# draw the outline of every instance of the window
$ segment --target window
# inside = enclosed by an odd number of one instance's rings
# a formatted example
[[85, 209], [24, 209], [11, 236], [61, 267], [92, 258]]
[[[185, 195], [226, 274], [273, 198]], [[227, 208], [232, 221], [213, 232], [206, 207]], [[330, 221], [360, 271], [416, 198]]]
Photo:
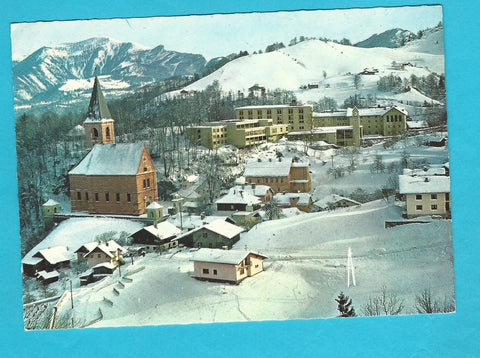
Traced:
[[85, 198], [88, 202], [89, 199], [89, 195], [88, 192], [85, 192]]
[[421, 211], [419, 210], [423, 210], [423, 206], [421, 205], [416, 205], [416, 210]]
[[110, 129], [108, 126], [106, 129], [106, 138], [109, 139], [110, 137]]
[[145, 172], [147, 172], [148, 168], [146, 167], [144, 167], [143, 170]]
[[436, 204], [432, 204], [431, 206], [431, 210], [437, 210], [437, 208], [438, 208]]
[[116, 193], [116, 201], [119, 202], [120, 200], [120, 193]]
[[95, 192], [95, 201], [98, 202], [99, 200], [99, 196], [98, 192]]
[[108, 203], [109, 201], [109, 192], [106, 192], [105, 195], [105, 199]]
[[149, 189], [150, 185], [150, 180], [148, 177], [147, 182], [147, 186]]
[[209, 243], [208, 246], [209, 248], [213, 248], [213, 244], [211, 243]]
[[98, 137], [98, 130], [96, 128], [92, 128], [92, 137], [93, 139], [97, 139]]
[[416, 200], [422, 200], [422, 195], [421, 194], [417, 194], [416, 196]]
[[244, 269], [242, 269], [244, 268], [240, 269], [240, 275], [243, 275], [244, 273]]
[[215, 275], [217, 275], [217, 271], [215, 268], [213, 271], [214, 276]]
[[146, 181], [147, 180], [143, 179], [143, 188], [146, 188]]
[[445, 198], [447, 201], [451, 199], [450, 198], [449, 193], [445, 193]]
[[81, 200], [81, 192], [77, 192], [77, 200]]
[[127, 202], [131, 202], [131, 194], [129, 193], [127, 193]]
[[99, 255], [96, 257], [101, 258], [101, 254], [97, 254]]
[[436, 200], [437, 198], [437, 194], [431, 194], [431, 198], [432, 200]]
[[209, 269], [205, 269], [205, 267], [202, 271], [203, 274], [209, 274]]

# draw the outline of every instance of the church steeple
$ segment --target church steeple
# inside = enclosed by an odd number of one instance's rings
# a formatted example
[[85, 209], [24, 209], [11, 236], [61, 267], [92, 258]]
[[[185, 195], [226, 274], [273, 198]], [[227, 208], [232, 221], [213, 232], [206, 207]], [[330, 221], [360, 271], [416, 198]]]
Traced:
[[84, 123], [86, 142], [87, 149], [91, 149], [94, 144], [115, 143], [114, 128], [114, 120], [113, 120], [102, 92], [99, 81], [97, 76], [95, 76], [93, 88], [91, 97], [88, 109]]

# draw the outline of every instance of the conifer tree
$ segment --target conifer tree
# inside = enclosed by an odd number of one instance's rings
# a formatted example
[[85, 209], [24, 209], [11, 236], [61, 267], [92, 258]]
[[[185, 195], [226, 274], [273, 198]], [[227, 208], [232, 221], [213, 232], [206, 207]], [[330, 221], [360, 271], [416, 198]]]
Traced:
[[357, 316], [354, 309], [352, 305], [352, 300], [350, 299], [342, 293], [341, 291], [339, 295], [335, 300], [338, 304], [337, 310], [341, 313], [338, 317], [355, 317]]

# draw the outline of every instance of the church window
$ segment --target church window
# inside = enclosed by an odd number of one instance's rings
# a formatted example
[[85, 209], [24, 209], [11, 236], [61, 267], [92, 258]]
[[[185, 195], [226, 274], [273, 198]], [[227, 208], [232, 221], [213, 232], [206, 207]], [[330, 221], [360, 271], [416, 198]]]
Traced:
[[146, 167], [144, 167], [143, 170], [145, 172], [149, 169]]
[[99, 201], [99, 196], [98, 192], [95, 192], [95, 201], [99, 202], [97, 201]]
[[147, 186], [149, 189], [150, 185], [150, 180], [148, 177], [147, 182]]
[[81, 200], [81, 192], [77, 192], [77, 200]]
[[119, 202], [120, 200], [120, 193], [116, 193], [116, 201]]
[[105, 198], [108, 203], [109, 201], [109, 192], [106, 192], [105, 194]]
[[85, 192], [85, 200], [89, 201], [87, 200], [89, 200], [89, 196], [88, 192]]
[[147, 180], [143, 179], [143, 188], [146, 188], [146, 181]]
[[131, 194], [129, 193], [127, 193], [127, 202], [131, 202]]
[[108, 126], [106, 129], [106, 138], [108, 138], [109, 140], [110, 136], [110, 129]]
[[96, 128], [92, 128], [92, 138], [94, 138], [94, 139], [98, 138], [98, 130]]

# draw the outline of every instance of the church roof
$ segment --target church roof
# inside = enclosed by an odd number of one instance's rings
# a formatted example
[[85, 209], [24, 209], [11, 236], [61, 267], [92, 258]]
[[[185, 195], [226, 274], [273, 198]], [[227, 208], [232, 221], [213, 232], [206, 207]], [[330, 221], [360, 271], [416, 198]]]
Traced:
[[144, 145], [141, 143], [118, 143], [116, 144], [96, 144], [88, 154], [83, 159], [79, 164], [67, 174], [71, 175], [136, 175], [140, 162]]
[[100, 121], [103, 119], [112, 119], [112, 117], [109, 110], [101, 89], [99, 81], [97, 76], [95, 76], [94, 84], [90, 101], [88, 109], [86, 116], [86, 121]]

